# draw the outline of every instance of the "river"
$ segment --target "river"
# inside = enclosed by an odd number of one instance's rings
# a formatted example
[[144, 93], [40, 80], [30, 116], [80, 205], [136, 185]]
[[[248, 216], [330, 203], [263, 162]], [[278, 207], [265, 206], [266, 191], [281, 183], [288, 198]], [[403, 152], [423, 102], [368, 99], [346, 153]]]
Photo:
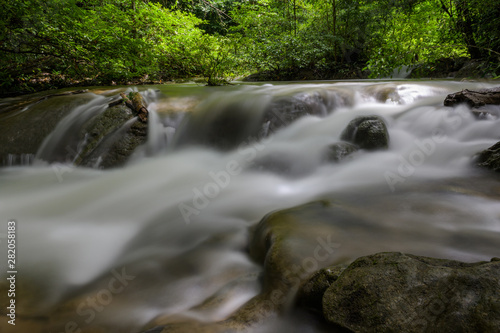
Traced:
[[[7, 253], [7, 221], [16, 220], [17, 317], [19, 329], [23, 327], [31, 332], [138, 332], [155, 318], [184, 318], [208, 323], [223, 320], [260, 292], [263, 266], [248, 256], [248, 243], [256, 224], [269, 212], [323, 199], [334, 201], [348, 208], [362, 223], [336, 221], [338, 248], [327, 261], [318, 264], [318, 268], [331, 263], [348, 263], [357, 257], [382, 251], [396, 251], [473, 262], [499, 256], [500, 232], [500, 178], [472, 165], [473, 156], [500, 140], [500, 121], [494, 114], [477, 119], [466, 106], [443, 107], [445, 95], [467, 88], [472, 89], [493, 87], [489, 82], [421, 81], [346, 81], [329, 82], [246, 84], [214, 88], [188, 84], [123, 88], [107, 87], [85, 94], [59, 98], [76, 104], [41, 144], [36, 155], [25, 157], [25, 165], [10, 165], [0, 169], [1, 254]], [[128, 89], [140, 91], [150, 106], [148, 143], [136, 151], [125, 167], [104, 170], [71, 166], [67, 162], [47, 163], [45, 157], [58, 155], [67, 146], [60, 144], [78, 117], [102, 111], [113, 97]], [[379, 115], [387, 123], [390, 139], [389, 150], [359, 151], [338, 163], [325, 162], [323, 155], [326, 147], [338, 141], [343, 130], [351, 120], [360, 115]], [[276, 101], [286, 101], [294, 113], [294, 100], [314, 114], [302, 117], [285, 127], [274, 129], [264, 127], [267, 137], [257, 141], [247, 133], [263, 110]], [[279, 317], [274, 317], [254, 326], [253, 331], [320, 332], [312, 325], [285, 312]], [[212, 147], [228, 126], [236, 126], [222, 147]], [[238, 116], [221, 126], [214, 118], [229, 110]], [[222, 291], [226, 295], [221, 302], [206, 307], [199, 305]], [[0, 273], [3, 281], [7, 271], [5, 259], [1, 258]], [[15, 327], [2, 324], [2, 332], [16, 332]]]

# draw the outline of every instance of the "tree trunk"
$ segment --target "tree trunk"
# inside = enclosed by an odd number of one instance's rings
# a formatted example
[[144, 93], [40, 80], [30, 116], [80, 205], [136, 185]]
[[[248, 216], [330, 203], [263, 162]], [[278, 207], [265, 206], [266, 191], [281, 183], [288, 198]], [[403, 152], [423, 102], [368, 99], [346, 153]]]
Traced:
[[477, 59], [482, 58], [482, 52], [477, 46], [474, 36], [474, 31], [473, 24], [472, 15], [468, 6], [467, 2], [462, 0], [457, 3], [457, 10], [458, 14], [457, 27], [462, 34], [467, 47], [469, 53], [472, 59]]
[[[335, 38], [336, 36], [336, 0], [332, 0], [332, 16], [333, 24], [333, 37]], [[337, 45], [336, 41], [334, 38], [334, 45], [333, 43], [334, 51], [334, 59], [336, 63], [337, 61], [337, 49], [336, 45]]]
[[294, 0], [293, 2], [294, 20], [294, 36], [297, 36], [297, 24], [296, 7], [296, 0]]

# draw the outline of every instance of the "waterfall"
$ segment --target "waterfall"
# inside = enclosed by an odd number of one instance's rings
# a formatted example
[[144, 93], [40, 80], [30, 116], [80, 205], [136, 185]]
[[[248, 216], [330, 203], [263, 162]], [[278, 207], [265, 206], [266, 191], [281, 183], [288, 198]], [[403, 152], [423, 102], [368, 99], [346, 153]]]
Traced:
[[[158, 316], [198, 319], [207, 323], [222, 320], [260, 292], [262, 265], [252, 260], [247, 253], [248, 240], [258, 222], [269, 212], [320, 199], [332, 201], [365, 222], [367, 230], [349, 222], [332, 221], [332, 233], [342, 232], [342, 245], [332, 260], [348, 262], [362, 255], [382, 251], [398, 251], [467, 261], [486, 260], [498, 255], [500, 236], [500, 205], [489, 177], [472, 166], [473, 156], [500, 139], [500, 120], [493, 116], [478, 120], [466, 106], [444, 107], [442, 102], [446, 94], [466, 88], [488, 88], [491, 84], [438, 81], [420, 82], [347, 82], [247, 85], [215, 88], [192, 86], [158, 86], [138, 89], [148, 104], [149, 114], [147, 140], [122, 167], [104, 170], [71, 166], [89, 141], [89, 136], [76, 135], [89, 120], [105, 111], [117, 94], [95, 95], [63, 118], [39, 147], [35, 160], [46, 161], [32, 165], [33, 156], [9, 156], [6, 164], [17, 158], [24, 160], [20, 166], [3, 168], [0, 173], [0, 216], [16, 220], [18, 227], [18, 270], [29, 293], [22, 296], [30, 315], [74, 321], [81, 327], [98, 324], [116, 331], [138, 330]], [[376, 115], [387, 124], [390, 140], [388, 149], [372, 151], [359, 150], [337, 163], [324, 161], [325, 150], [341, 141], [341, 133], [355, 117]], [[92, 310], [86, 297], [101, 297], [102, 311]], [[123, 284], [105, 295], [108, 285], [122, 275]], [[223, 293], [225, 301], [217, 305], [206, 301]], [[6, 242], [1, 242], [1, 253], [5, 253]]]

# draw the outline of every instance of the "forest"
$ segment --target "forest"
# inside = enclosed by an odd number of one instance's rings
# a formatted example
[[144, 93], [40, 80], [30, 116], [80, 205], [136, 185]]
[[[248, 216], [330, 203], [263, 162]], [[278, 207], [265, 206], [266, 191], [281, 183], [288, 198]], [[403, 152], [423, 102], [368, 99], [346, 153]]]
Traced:
[[82, 85], [161, 83], [177, 79], [199, 77], [212, 86], [257, 72], [266, 80], [388, 77], [396, 70], [410, 65], [425, 75], [441, 65], [452, 68], [463, 61], [481, 60], [482, 71], [496, 79], [500, 73], [500, 0], [272, 0], [21, 0], [13, 1], [1, 0], [2, 6], [0, 25], [0, 83], [3, 94]]

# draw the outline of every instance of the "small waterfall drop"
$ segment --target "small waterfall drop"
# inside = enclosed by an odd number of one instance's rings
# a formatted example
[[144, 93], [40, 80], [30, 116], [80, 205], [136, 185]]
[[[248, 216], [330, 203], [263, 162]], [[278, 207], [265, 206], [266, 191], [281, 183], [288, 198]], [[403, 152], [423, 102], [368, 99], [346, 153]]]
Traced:
[[[354, 219], [331, 219], [328, 232], [339, 237], [340, 248], [331, 255], [332, 262], [349, 262], [360, 256], [381, 251], [396, 251], [468, 261], [488, 260], [497, 255], [500, 238], [500, 208], [497, 179], [472, 167], [473, 155], [500, 140], [500, 120], [494, 115], [478, 119], [467, 106], [444, 107], [442, 102], [446, 94], [468, 88], [488, 88], [490, 83], [434, 81], [424, 82], [364, 81], [261, 85], [245, 84], [238, 86], [214, 88], [170, 85], [113, 91], [106, 95], [93, 94], [87, 102], [72, 109], [39, 146], [34, 165], [32, 156], [6, 156], [9, 167], [0, 169], [0, 216], [17, 220], [19, 241], [19, 267], [26, 292], [21, 297], [28, 310], [20, 307], [18, 312], [31, 320], [55, 323], [56, 331], [63, 331], [66, 322], [74, 322], [82, 329], [88, 325], [107, 331], [139, 331], [156, 318], [210, 322], [224, 320], [261, 291], [263, 266], [248, 254], [249, 242], [260, 220], [270, 212], [318, 200], [325, 200], [349, 213]], [[110, 109], [109, 104], [117, 99], [119, 92], [140, 91], [150, 112], [147, 129], [147, 137], [123, 166], [101, 170], [106, 152], [136, 123], [136, 117], [127, 113], [118, 127], [96, 140], [99, 128], [88, 125]], [[378, 116], [386, 124], [390, 139], [388, 149], [372, 150], [359, 149], [338, 162], [325, 160], [325, 152], [341, 140], [343, 131], [352, 120], [361, 116]], [[89, 299], [105, 299], [108, 290], [113, 299], [89, 322]], [[86, 167], [72, 166], [88, 150], [95, 145], [95, 154]], [[120, 292], [113, 293], [108, 286], [117, 287], [117, 275], [123, 279]], [[305, 232], [302, 242], [317, 242]], [[303, 321], [306, 330], [317, 332], [309, 322]], [[21, 166], [13, 167], [15, 159], [21, 159]], [[0, 248], [4, 254], [6, 242], [1, 242]], [[124, 108], [115, 114], [130, 112]]]

